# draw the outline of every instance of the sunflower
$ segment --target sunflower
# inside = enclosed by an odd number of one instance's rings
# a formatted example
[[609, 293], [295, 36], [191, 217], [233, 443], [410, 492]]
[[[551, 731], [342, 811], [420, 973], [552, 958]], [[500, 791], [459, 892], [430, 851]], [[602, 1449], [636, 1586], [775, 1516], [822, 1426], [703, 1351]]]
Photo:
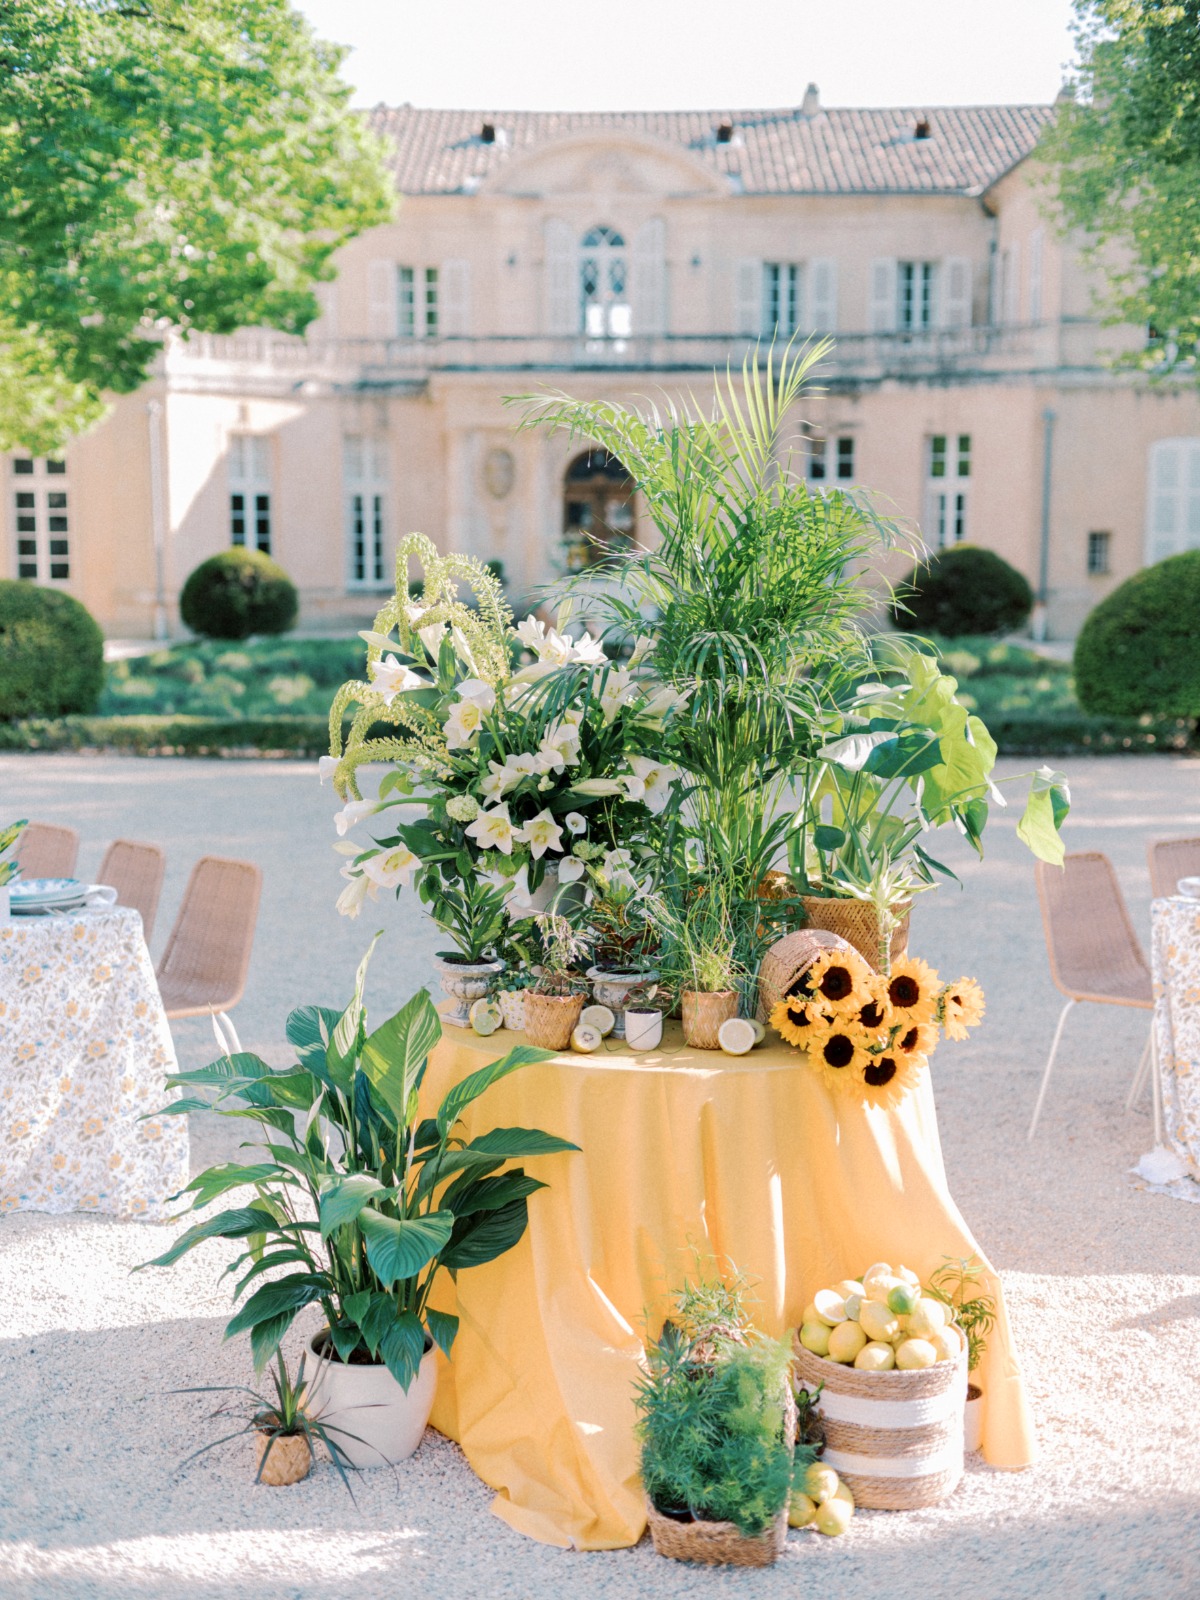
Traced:
[[853, 1094], [861, 1089], [862, 1073], [870, 1060], [861, 1031], [854, 1027], [835, 1022], [809, 1050], [809, 1062], [821, 1075], [828, 1086], [836, 1092]]
[[815, 1039], [822, 1036], [829, 1026], [816, 1007], [801, 995], [789, 995], [783, 997], [772, 1010], [768, 1021], [789, 1044], [803, 1048], [811, 1047]]
[[985, 999], [982, 989], [976, 980], [962, 977], [957, 982], [947, 986], [941, 996], [943, 1012], [942, 1023], [945, 1032], [949, 1038], [957, 1040], [965, 1039], [970, 1028], [978, 1025], [984, 1016], [985, 1008]]
[[939, 995], [938, 975], [928, 964], [916, 957], [906, 957], [893, 964], [892, 971], [887, 980], [887, 993], [894, 1012], [894, 1022], [927, 1023], [933, 1021], [937, 1011]]
[[855, 1085], [863, 1101], [868, 1105], [889, 1108], [896, 1106], [916, 1086], [921, 1070], [926, 1066], [926, 1057], [918, 1053], [906, 1054], [892, 1049], [886, 1049], [878, 1054], [871, 1055], [856, 1080]]
[[936, 1024], [931, 1022], [925, 1023], [902, 1022], [894, 1034], [890, 1047], [891, 1052], [908, 1057], [928, 1057], [936, 1046], [938, 1039], [938, 1032]]
[[833, 950], [823, 952], [809, 967], [807, 976], [813, 993], [825, 1014], [841, 1019], [853, 1016], [874, 997], [871, 985], [871, 970], [858, 952]]
[[863, 981], [868, 997], [858, 1009], [854, 1019], [859, 1027], [870, 1037], [882, 1035], [886, 1039], [894, 1020], [893, 1009], [887, 993], [887, 980], [877, 973], [872, 971], [866, 974]]

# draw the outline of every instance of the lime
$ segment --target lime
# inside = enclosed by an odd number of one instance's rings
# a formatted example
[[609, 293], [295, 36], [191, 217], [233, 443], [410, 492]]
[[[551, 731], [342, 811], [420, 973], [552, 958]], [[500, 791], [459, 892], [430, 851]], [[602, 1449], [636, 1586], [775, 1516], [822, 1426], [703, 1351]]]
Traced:
[[823, 1322], [805, 1322], [801, 1327], [799, 1335], [801, 1345], [813, 1354], [824, 1357], [828, 1355], [830, 1328]]
[[482, 998], [475, 1001], [469, 1009], [469, 1018], [472, 1029], [480, 1036], [489, 1036], [501, 1027], [503, 1020], [502, 1013], [498, 1005], [486, 998]]
[[901, 1282], [891, 1289], [887, 1296], [887, 1304], [892, 1311], [899, 1315], [908, 1315], [913, 1312], [920, 1299], [919, 1289], [905, 1282]]

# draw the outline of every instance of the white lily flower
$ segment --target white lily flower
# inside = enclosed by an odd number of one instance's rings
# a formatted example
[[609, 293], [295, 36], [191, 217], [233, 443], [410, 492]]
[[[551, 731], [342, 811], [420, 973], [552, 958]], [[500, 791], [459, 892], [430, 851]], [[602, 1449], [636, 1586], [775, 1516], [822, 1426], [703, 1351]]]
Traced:
[[645, 757], [631, 756], [628, 761], [644, 789], [640, 797], [653, 814], [660, 814], [669, 802], [671, 786], [681, 777], [679, 769], [659, 763]]
[[446, 631], [446, 623], [439, 623], [418, 629], [418, 636], [431, 660], [437, 662], [440, 653], [441, 641]]
[[624, 891], [636, 896], [641, 894], [641, 889], [631, 871], [619, 869], [608, 874], [609, 893]]
[[621, 780], [625, 789], [626, 798], [632, 801], [638, 801], [643, 799], [645, 795], [645, 784], [641, 778], [633, 774], [624, 776]]
[[394, 655], [389, 655], [368, 665], [368, 674], [374, 687], [381, 692], [385, 704], [390, 706], [397, 694], [432, 687], [429, 681], [422, 678], [409, 667], [398, 662]]
[[653, 637], [648, 635], [637, 636], [628, 664], [631, 670], [640, 665], [653, 648], [654, 644]]
[[426, 605], [411, 601], [405, 604], [405, 615], [409, 625], [415, 625], [430, 607]]
[[[604, 665], [608, 658], [599, 640], [584, 631], [578, 641], [572, 646], [571, 660], [587, 665]], [[567, 635], [568, 643], [571, 638]]]
[[484, 712], [494, 709], [496, 702], [496, 691], [490, 684], [474, 678], [468, 678], [459, 683], [456, 691], [461, 700], [479, 705]]
[[447, 749], [468, 748], [481, 728], [484, 713], [479, 704], [473, 701], [460, 701], [454, 705], [445, 724]]
[[629, 671], [625, 669], [615, 669], [608, 674], [600, 694], [600, 702], [606, 724], [613, 721], [622, 707], [636, 691], [636, 686]]
[[564, 721], [555, 725], [545, 732], [539, 750], [549, 758], [553, 754], [554, 770], [562, 772], [564, 765], [576, 765], [580, 758], [579, 746], [580, 742], [580, 732], [578, 724]]
[[515, 631], [522, 645], [531, 651], [539, 652], [546, 635], [546, 625], [532, 614], [518, 624]]
[[689, 694], [663, 686], [649, 696], [640, 714], [648, 718], [663, 718], [671, 711], [687, 706]]
[[538, 907], [534, 904], [528, 882], [528, 868], [524, 865], [513, 878], [508, 881], [508, 893], [505, 905], [506, 914], [514, 921], [528, 919], [539, 915]]
[[469, 641], [459, 626], [451, 626], [451, 638], [456, 653], [470, 668], [472, 675], [477, 675], [477, 669]]
[[372, 857], [362, 863], [362, 871], [365, 876], [380, 887], [388, 889], [409, 885], [413, 870], [421, 864], [420, 858], [405, 845], [402, 844]]
[[564, 820], [567, 828], [573, 835], [581, 835], [587, 831], [587, 820], [580, 812], [574, 811], [567, 814]]
[[538, 648], [539, 658], [543, 665], [554, 667], [566, 666], [571, 660], [573, 655], [573, 645], [570, 635], [564, 635], [551, 628]]
[[584, 862], [572, 857], [568, 857], [559, 863], [557, 874], [560, 885], [565, 885], [579, 881], [585, 875], [586, 869]]
[[614, 779], [593, 778], [583, 780], [573, 785], [569, 792], [590, 797], [607, 797], [623, 795], [624, 791], [622, 783]]
[[502, 803], [481, 813], [479, 817], [465, 829], [466, 833], [473, 838], [482, 850], [495, 849], [511, 857], [515, 833], [509, 814], [507, 804]]
[[318, 774], [319, 782], [323, 785], [326, 779], [334, 775], [340, 762], [340, 758], [331, 756], [321, 756], [318, 761]]
[[335, 814], [334, 821], [339, 837], [344, 837], [348, 829], [364, 818], [375, 813], [380, 807], [376, 801], [368, 800], [348, 801], [340, 812]]
[[627, 849], [621, 848], [616, 848], [607, 852], [603, 858], [603, 868], [606, 873], [613, 874], [622, 871], [628, 871], [632, 868], [633, 860], [631, 852]]
[[490, 804], [500, 800], [513, 785], [508, 767], [504, 764], [489, 760], [489, 771], [480, 784], [481, 793]]
[[354, 919], [359, 915], [369, 889], [374, 891], [374, 886], [360, 873], [352, 872], [348, 866], [342, 870], [341, 876], [347, 880], [347, 886], [339, 895], [336, 905], [337, 913]]
[[522, 828], [513, 833], [515, 838], [528, 844], [533, 857], [538, 860], [550, 849], [562, 851], [562, 828], [549, 810], [543, 809]]

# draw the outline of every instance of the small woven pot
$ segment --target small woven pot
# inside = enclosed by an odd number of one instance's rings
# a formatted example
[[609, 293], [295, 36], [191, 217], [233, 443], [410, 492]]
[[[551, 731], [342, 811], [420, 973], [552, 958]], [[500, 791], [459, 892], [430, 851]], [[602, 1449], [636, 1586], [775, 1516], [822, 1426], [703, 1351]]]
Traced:
[[[254, 1434], [256, 1468], [261, 1464], [260, 1482], [270, 1486], [287, 1486], [303, 1480], [309, 1473], [312, 1463], [312, 1453], [307, 1438], [302, 1434], [272, 1436], [261, 1429]], [[271, 1453], [266, 1454], [269, 1444]]]
[[659, 1514], [647, 1496], [645, 1502], [648, 1526], [655, 1550], [659, 1555], [677, 1560], [714, 1565], [732, 1565], [746, 1567], [764, 1567], [773, 1564], [783, 1552], [786, 1545], [788, 1522], [786, 1505], [772, 1524], [760, 1536], [750, 1537], [742, 1534], [733, 1522], [682, 1521]]
[[529, 1043], [541, 1048], [562, 1052], [569, 1046], [572, 1033], [578, 1022], [584, 1003], [584, 995], [563, 996], [539, 994], [532, 990], [526, 992], [524, 1009], [525, 1031]]
[[[805, 896], [801, 900], [809, 928], [835, 933], [860, 952], [875, 970], [880, 970], [880, 927], [878, 910], [872, 905], [861, 900]], [[911, 900], [900, 902], [896, 909], [900, 919], [890, 938], [890, 961], [896, 961], [907, 953]]]
[[693, 1048], [716, 1051], [720, 1049], [719, 1030], [724, 1022], [737, 1015], [739, 998], [736, 990], [709, 992], [683, 990], [681, 999], [683, 1031], [686, 1044]]
[[967, 1364], [965, 1343], [957, 1360], [914, 1371], [866, 1372], [816, 1356], [795, 1341], [795, 1372], [809, 1391], [823, 1385], [816, 1407], [827, 1439], [822, 1463], [835, 1469], [851, 1490], [857, 1504], [871, 1509], [908, 1510], [936, 1505], [952, 1493], [962, 1477]]
[[852, 948], [845, 939], [824, 931], [806, 928], [786, 935], [770, 947], [763, 958], [759, 972], [757, 1017], [760, 1022], [767, 1022], [774, 1007], [823, 951]]

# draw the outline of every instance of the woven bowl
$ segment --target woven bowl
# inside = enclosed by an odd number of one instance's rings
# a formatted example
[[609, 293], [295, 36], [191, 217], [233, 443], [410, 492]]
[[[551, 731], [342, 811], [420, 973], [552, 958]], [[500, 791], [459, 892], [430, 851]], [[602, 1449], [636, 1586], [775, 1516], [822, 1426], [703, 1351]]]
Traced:
[[776, 1004], [822, 952], [828, 950], [846, 950], [851, 948], [847, 941], [835, 934], [812, 928], [805, 928], [786, 935], [769, 948], [762, 961], [759, 973], [757, 1018], [761, 1022], [767, 1022]]
[[732, 1565], [744, 1567], [764, 1567], [773, 1564], [783, 1552], [787, 1540], [788, 1514], [786, 1506], [771, 1525], [759, 1536], [749, 1537], [741, 1533], [734, 1523], [697, 1521], [684, 1523], [660, 1514], [647, 1497], [645, 1503], [648, 1526], [656, 1553], [671, 1559], [713, 1565]]

